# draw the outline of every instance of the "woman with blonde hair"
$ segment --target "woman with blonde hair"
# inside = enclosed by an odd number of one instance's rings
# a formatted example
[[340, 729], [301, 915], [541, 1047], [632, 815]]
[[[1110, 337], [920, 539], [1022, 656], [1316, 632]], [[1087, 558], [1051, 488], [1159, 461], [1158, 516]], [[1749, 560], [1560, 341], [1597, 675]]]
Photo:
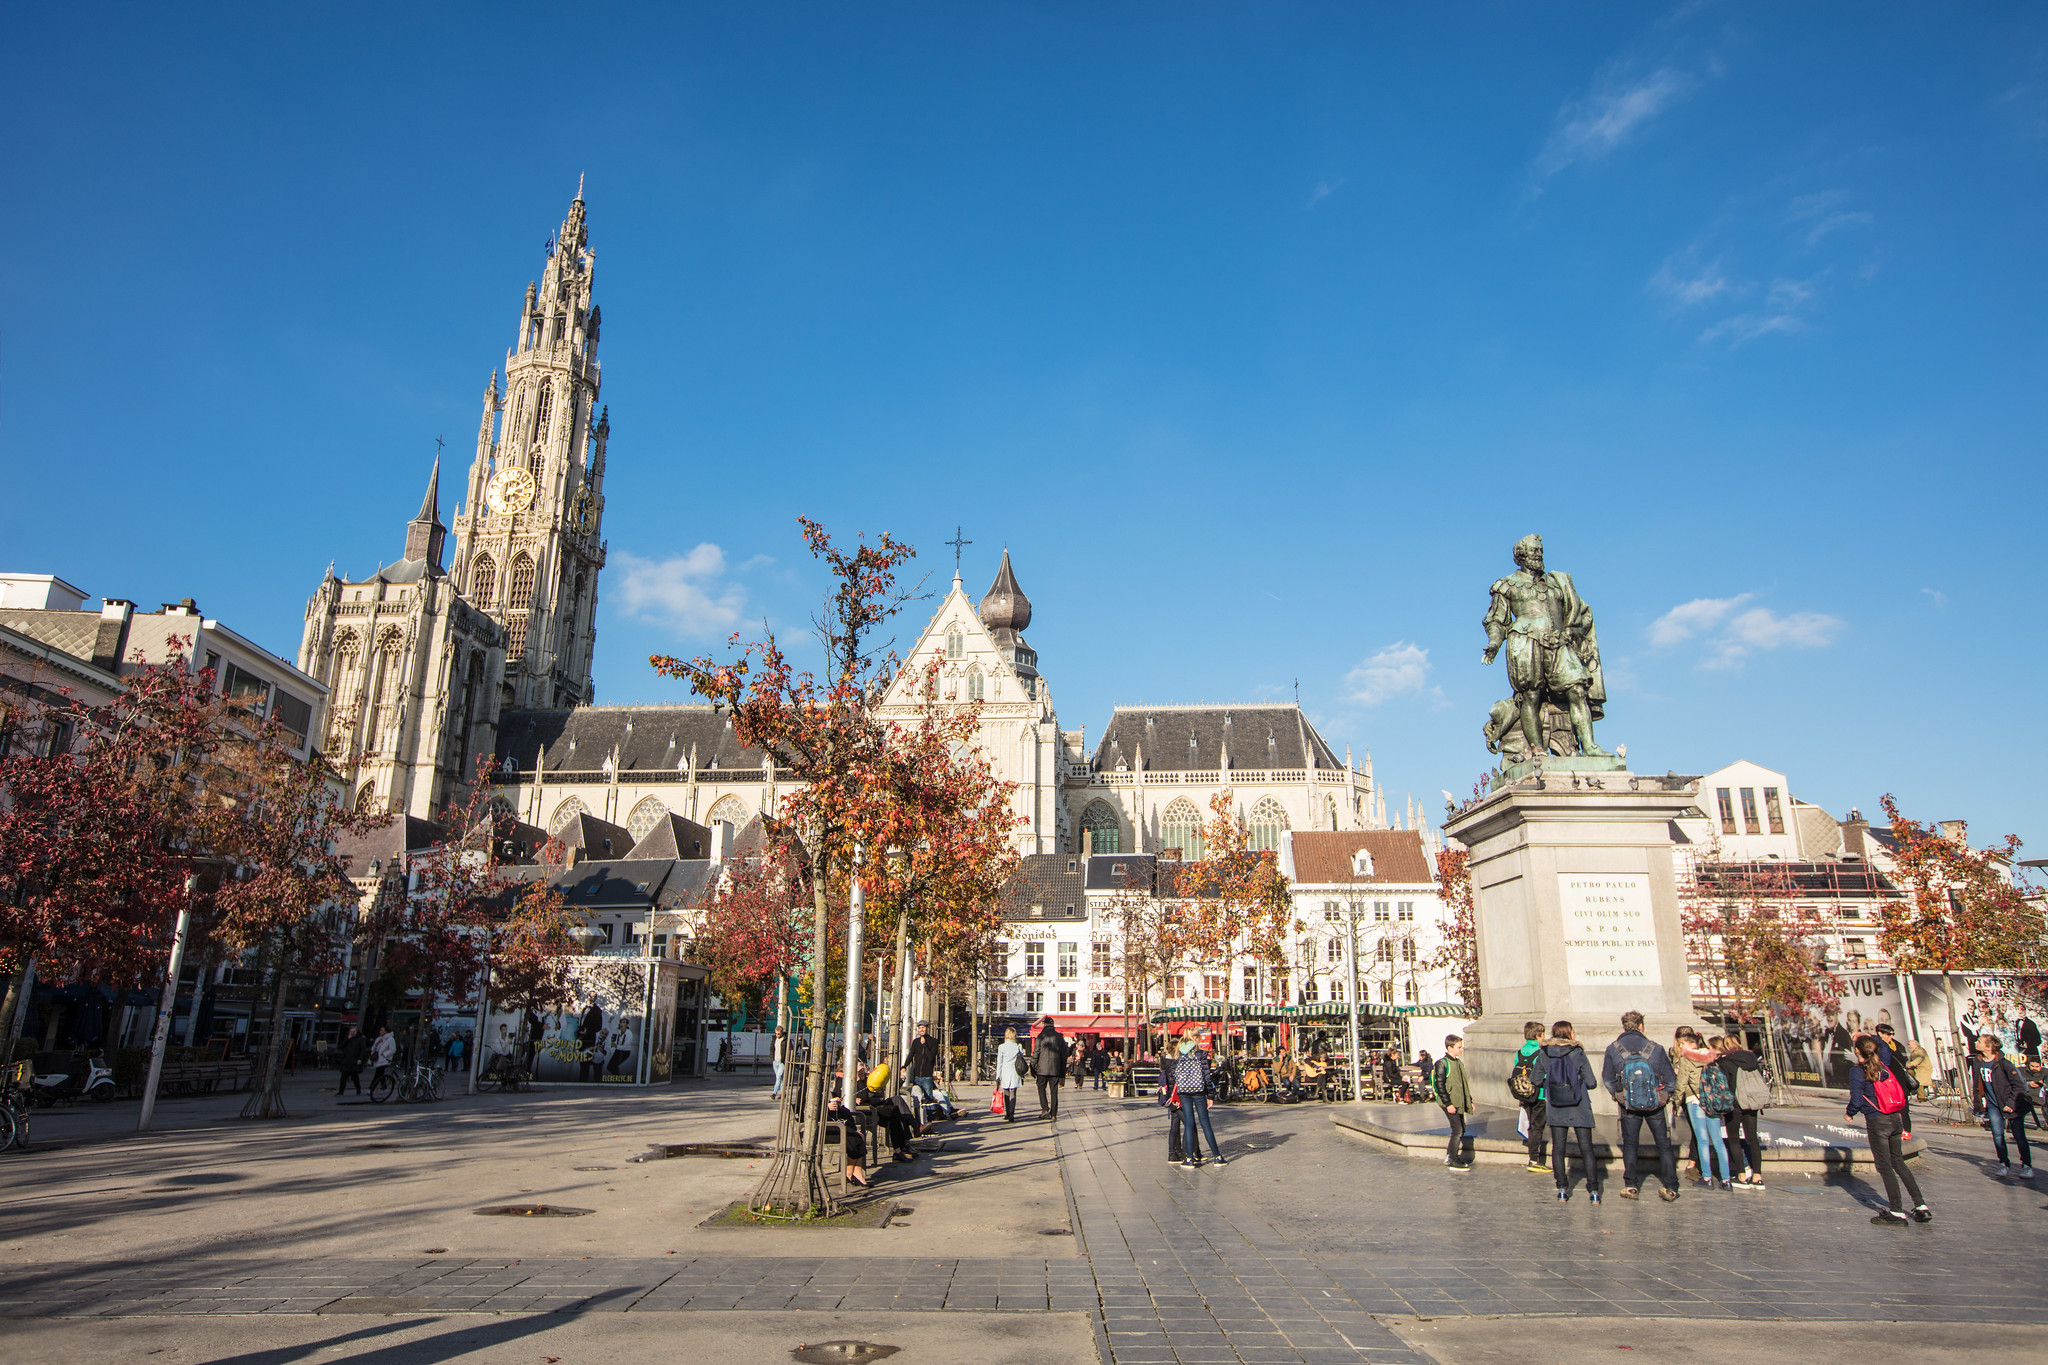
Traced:
[[1024, 1075], [1029, 1071], [1029, 1061], [1025, 1050], [1018, 1040], [1016, 1028], [1005, 1027], [1003, 1041], [996, 1052], [995, 1082], [1002, 1097], [1005, 1121], [1014, 1123], [1017, 1113], [1018, 1092]]

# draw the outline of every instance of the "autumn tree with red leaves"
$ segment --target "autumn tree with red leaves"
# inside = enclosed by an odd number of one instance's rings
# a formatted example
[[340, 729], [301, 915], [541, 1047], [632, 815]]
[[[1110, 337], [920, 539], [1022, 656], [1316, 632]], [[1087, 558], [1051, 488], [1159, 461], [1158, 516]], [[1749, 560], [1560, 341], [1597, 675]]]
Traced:
[[1242, 958], [1271, 966], [1283, 962], [1286, 938], [1302, 926], [1294, 921], [1291, 893], [1274, 852], [1251, 848], [1249, 823], [1234, 810], [1233, 792], [1226, 788], [1210, 798], [1211, 814], [1202, 834], [1203, 857], [1173, 869], [1170, 895], [1181, 901], [1183, 919], [1179, 927], [1188, 957], [1198, 964], [1224, 966], [1224, 1018], [1219, 1051], [1228, 1055], [1231, 988], [1237, 962]]
[[1477, 1020], [1483, 1013], [1476, 929], [1475, 898], [1469, 872], [1469, 850], [1447, 847], [1435, 854], [1438, 894], [1449, 915], [1439, 921], [1442, 938], [1436, 950], [1422, 966], [1429, 971], [1449, 970], [1457, 986], [1466, 1015]]
[[2013, 835], [1984, 848], [1972, 848], [1964, 835], [1906, 819], [1889, 793], [1880, 799], [1891, 825], [1893, 877], [1907, 890], [1907, 897], [1881, 907], [1879, 943], [1900, 971], [1942, 974], [1952, 1045], [1961, 1066], [1968, 1054], [1962, 1046], [1952, 976], [1957, 971], [2040, 971], [2044, 955], [2044, 925], [2041, 907], [2010, 879], [2022, 844]]
[[[731, 659], [652, 657], [657, 672], [686, 681], [695, 693], [730, 712], [736, 740], [763, 752], [797, 784], [770, 825], [770, 838], [800, 837], [811, 861], [808, 883], [814, 906], [810, 943], [816, 986], [822, 986], [829, 947], [831, 886], [849, 874], [854, 847], [879, 796], [866, 782], [885, 766], [886, 730], [873, 715], [897, 669], [897, 657], [879, 633], [913, 595], [898, 584], [898, 572], [915, 552], [886, 533], [849, 551], [836, 547], [822, 524], [799, 518], [807, 546], [830, 570], [832, 585], [812, 630], [825, 658], [821, 674], [797, 668], [772, 632]], [[749, 1203], [752, 1212], [802, 1218], [836, 1207], [819, 1159], [830, 1064], [826, 1054], [826, 1015], [820, 992], [814, 996], [798, 1148], [777, 1157]]]
[[694, 958], [708, 969], [711, 989], [726, 1000], [762, 999], [766, 991], [793, 977], [803, 967], [806, 938], [807, 869], [790, 847], [772, 845], [757, 853], [736, 857], [726, 863], [719, 881], [702, 903], [692, 943]]
[[207, 793], [206, 772], [227, 733], [221, 724], [229, 703], [212, 693], [212, 672], [193, 673], [182, 655], [137, 669], [124, 690], [102, 704], [88, 705], [71, 698], [12, 705], [5, 729], [38, 742], [0, 752], [0, 963], [12, 972], [0, 1032], [11, 1051], [14, 1020], [32, 968], [48, 980], [76, 977], [134, 982], [161, 964], [176, 917], [186, 902], [187, 877], [224, 842], [229, 811]]
[[271, 1019], [261, 1078], [243, 1111], [243, 1117], [269, 1119], [287, 1116], [281, 1092], [287, 993], [293, 983], [323, 978], [343, 969], [356, 918], [357, 891], [348, 874], [348, 858], [336, 851], [338, 841], [386, 825], [392, 817], [353, 810], [342, 797], [350, 787], [349, 773], [315, 752], [301, 760], [290, 753], [300, 740], [266, 720], [236, 735], [215, 771], [210, 787], [227, 811], [230, 821], [216, 832], [221, 850], [232, 857], [236, 869], [214, 892], [212, 933], [236, 952], [259, 952], [274, 976]]

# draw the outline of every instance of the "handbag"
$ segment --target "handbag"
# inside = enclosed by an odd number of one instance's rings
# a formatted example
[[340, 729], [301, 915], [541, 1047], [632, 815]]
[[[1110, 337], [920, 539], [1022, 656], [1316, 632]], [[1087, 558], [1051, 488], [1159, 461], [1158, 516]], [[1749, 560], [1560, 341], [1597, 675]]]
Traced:
[[1003, 1089], [998, 1086], [993, 1089], [991, 1098], [990, 1111], [992, 1115], [1000, 1116], [1004, 1114], [1005, 1110]]

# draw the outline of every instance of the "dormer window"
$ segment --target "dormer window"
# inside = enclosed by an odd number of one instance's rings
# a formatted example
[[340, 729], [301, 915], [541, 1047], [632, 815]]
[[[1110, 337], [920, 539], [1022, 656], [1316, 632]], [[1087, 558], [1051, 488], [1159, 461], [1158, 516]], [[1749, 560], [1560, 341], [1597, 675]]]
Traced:
[[1354, 853], [1352, 860], [1352, 871], [1354, 876], [1361, 877], [1368, 877], [1374, 875], [1374, 866], [1372, 856], [1369, 850], [1361, 848]]
[[1071, 873], [1078, 871], [1078, 860], [1074, 859], [1069, 859], [1067, 863], [1067, 871]]
[[1042, 904], [1035, 904], [1029, 906], [1029, 916], [1032, 918], [1042, 918], [1044, 915], [1044, 908]]

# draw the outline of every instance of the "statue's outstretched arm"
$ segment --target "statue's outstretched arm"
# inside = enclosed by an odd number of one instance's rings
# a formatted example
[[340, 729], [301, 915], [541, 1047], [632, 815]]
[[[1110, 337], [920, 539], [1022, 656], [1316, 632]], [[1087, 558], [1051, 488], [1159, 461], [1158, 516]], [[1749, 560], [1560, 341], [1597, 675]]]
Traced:
[[1506, 636], [1511, 612], [1511, 607], [1506, 594], [1497, 582], [1492, 589], [1489, 608], [1482, 621], [1488, 641], [1483, 657], [1485, 663], [1491, 664]]

